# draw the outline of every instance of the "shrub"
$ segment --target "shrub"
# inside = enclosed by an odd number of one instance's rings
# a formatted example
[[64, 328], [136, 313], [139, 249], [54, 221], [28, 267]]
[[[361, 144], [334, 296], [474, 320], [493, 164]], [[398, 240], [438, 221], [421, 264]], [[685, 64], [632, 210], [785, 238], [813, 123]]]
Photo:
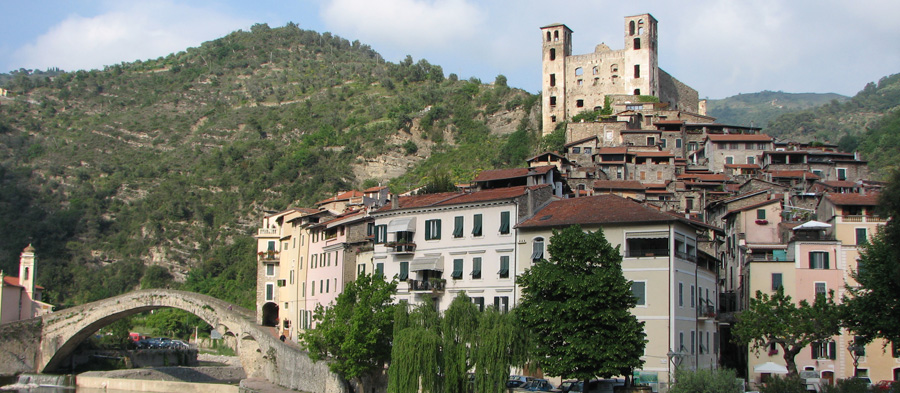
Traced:
[[673, 393], [703, 393], [707, 392], [728, 393], [740, 393], [743, 387], [736, 381], [736, 374], [734, 370], [727, 369], [707, 370], [703, 369], [695, 371], [686, 370], [678, 368], [675, 372], [675, 381], [670, 392]]
[[767, 381], [760, 389], [760, 393], [807, 393], [804, 381], [797, 376], [787, 376], [783, 378], [776, 376], [774, 376]]

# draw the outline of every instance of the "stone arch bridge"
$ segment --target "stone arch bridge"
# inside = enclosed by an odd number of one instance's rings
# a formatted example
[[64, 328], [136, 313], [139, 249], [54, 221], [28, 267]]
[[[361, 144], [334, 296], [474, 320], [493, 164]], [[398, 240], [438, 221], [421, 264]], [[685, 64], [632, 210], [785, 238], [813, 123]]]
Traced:
[[348, 389], [344, 382], [329, 370], [325, 362], [313, 363], [305, 352], [282, 342], [266, 328], [255, 324], [255, 315], [251, 311], [208, 296], [189, 292], [160, 289], [136, 291], [48, 314], [31, 320], [17, 322], [0, 326], [0, 375], [11, 375], [24, 372], [52, 373], [58, 369], [79, 344], [101, 328], [119, 320], [141, 312], [162, 308], [177, 308], [191, 313], [202, 319], [223, 334], [235, 337], [237, 344], [237, 352], [248, 377], [264, 378], [273, 383], [292, 389], [316, 393], [347, 393]]

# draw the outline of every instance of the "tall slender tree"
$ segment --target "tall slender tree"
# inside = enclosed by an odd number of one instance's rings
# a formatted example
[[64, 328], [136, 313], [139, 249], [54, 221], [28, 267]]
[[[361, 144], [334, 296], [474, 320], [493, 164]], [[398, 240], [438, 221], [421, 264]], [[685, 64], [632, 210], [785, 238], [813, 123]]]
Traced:
[[577, 225], [559, 231], [554, 230], [548, 248], [549, 260], [541, 260], [519, 278], [523, 295], [517, 312], [526, 329], [530, 329], [534, 339], [534, 354], [547, 374], [584, 380], [586, 386], [589, 379], [599, 376], [608, 377], [619, 375], [630, 376], [633, 370], [644, 364], [641, 359], [646, 343], [643, 325], [629, 310], [637, 304], [628, 282], [622, 274], [620, 250], [607, 241], [602, 231], [585, 232]]

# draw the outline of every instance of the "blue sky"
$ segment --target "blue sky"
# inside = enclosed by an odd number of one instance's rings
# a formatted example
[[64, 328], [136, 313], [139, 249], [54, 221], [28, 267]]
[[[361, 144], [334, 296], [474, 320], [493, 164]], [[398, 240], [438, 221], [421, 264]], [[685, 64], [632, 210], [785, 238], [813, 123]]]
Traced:
[[510, 85], [536, 93], [540, 90], [540, 26], [563, 22], [573, 30], [574, 54], [590, 53], [599, 42], [618, 50], [623, 47], [624, 16], [650, 12], [659, 22], [659, 67], [698, 90], [701, 97], [718, 98], [767, 90], [855, 95], [867, 83], [900, 71], [900, 0], [753, 0], [642, 1], [460, 0], [233, 0], [158, 1], [64, 0], [5, 1], [0, 3], [0, 73], [21, 68], [42, 69], [55, 66], [67, 70], [99, 68], [111, 64], [154, 58], [195, 46], [260, 22], [276, 28], [292, 21], [305, 29], [326, 32], [368, 44], [390, 61], [397, 62], [407, 55], [443, 66], [444, 72], [491, 82], [499, 73], [507, 76]]

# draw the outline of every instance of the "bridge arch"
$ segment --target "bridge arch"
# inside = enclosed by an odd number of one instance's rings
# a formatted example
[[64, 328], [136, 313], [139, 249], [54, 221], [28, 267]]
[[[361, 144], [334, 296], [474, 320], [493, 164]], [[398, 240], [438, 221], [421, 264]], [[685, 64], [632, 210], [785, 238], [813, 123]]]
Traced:
[[116, 321], [141, 312], [162, 308], [177, 308], [194, 314], [225, 335], [233, 335], [237, 341], [237, 351], [247, 377], [263, 378], [272, 383], [295, 390], [318, 393], [348, 393], [348, 384], [329, 370], [325, 362], [314, 363], [309, 359], [308, 354], [292, 344], [282, 342], [272, 333], [271, 328], [256, 325], [254, 312], [205, 295], [189, 292], [159, 289], [136, 291], [45, 315], [40, 318], [41, 326], [40, 341], [34, 368], [38, 372], [50, 372], [58, 368], [82, 341], [99, 329]]

